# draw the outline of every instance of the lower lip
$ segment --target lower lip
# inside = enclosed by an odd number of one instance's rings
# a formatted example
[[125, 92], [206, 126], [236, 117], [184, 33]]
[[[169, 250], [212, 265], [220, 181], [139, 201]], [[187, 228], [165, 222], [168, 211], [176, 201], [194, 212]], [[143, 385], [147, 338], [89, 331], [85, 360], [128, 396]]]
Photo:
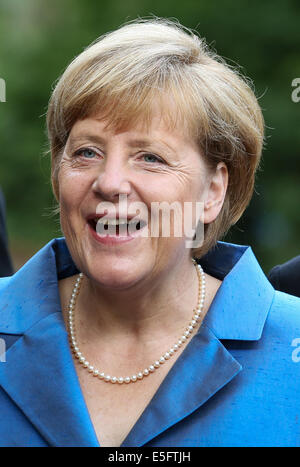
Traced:
[[136, 236], [129, 236], [131, 235], [125, 236], [113, 235], [99, 236], [97, 233], [89, 223], [87, 223], [88, 227], [89, 230], [94, 239], [99, 243], [107, 245], [119, 245], [124, 243], [128, 243], [138, 237]]

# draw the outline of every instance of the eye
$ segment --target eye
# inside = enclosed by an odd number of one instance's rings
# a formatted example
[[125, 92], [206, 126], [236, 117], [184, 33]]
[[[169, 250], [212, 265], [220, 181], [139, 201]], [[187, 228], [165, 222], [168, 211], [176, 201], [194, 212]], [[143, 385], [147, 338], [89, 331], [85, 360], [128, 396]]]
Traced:
[[142, 156], [145, 162], [150, 163], [163, 163], [163, 160], [154, 154], [150, 153], [145, 153], [147, 154], [143, 154], [143, 156]]
[[74, 153], [74, 156], [81, 156], [81, 155], [85, 158], [89, 159], [93, 159], [98, 156], [98, 152], [97, 154], [93, 149], [89, 148], [82, 148], [78, 150]]

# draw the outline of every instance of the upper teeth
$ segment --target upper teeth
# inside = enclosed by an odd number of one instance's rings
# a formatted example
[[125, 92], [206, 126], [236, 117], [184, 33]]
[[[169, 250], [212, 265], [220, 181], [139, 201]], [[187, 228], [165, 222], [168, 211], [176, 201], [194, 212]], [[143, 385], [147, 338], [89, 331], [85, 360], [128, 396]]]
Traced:
[[127, 220], [123, 219], [98, 219], [97, 222], [101, 222], [104, 225], [112, 225], [114, 226], [119, 225], [123, 225], [128, 223]]

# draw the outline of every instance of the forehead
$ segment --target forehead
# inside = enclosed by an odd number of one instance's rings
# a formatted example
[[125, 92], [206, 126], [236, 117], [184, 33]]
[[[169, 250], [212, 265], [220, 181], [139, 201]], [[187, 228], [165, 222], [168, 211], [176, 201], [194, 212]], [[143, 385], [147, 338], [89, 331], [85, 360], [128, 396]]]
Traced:
[[112, 122], [107, 121], [100, 113], [92, 115], [83, 119], [77, 120], [73, 126], [69, 135], [68, 142], [73, 143], [79, 142], [85, 140], [99, 142], [102, 144], [108, 144], [112, 137], [115, 139], [123, 142], [130, 146], [145, 146], [150, 144], [161, 143], [173, 150], [178, 149], [178, 150], [188, 146], [194, 149], [194, 151], [199, 152], [199, 148], [197, 143], [186, 130], [183, 129], [181, 125], [177, 125], [165, 118], [162, 112], [154, 112], [149, 119], [140, 119], [136, 122], [133, 122], [117, 126]]

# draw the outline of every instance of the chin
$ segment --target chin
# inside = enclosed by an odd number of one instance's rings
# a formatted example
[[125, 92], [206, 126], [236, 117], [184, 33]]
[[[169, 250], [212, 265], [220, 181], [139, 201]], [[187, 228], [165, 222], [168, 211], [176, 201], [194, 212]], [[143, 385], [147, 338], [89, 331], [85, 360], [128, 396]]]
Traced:
[[[93, 257], [92, 261], [88, 262], [86, 270], [82, 270], [86, 275], [100, 286], [108, 289], [125, 290], [135, 286], [150, 272], [145, 270], [145, 261], [138, 262], [136, 258], [101, 257], [97, 262]], [[142, 267], [137, 263], [142, 263], [143, 267]]]

